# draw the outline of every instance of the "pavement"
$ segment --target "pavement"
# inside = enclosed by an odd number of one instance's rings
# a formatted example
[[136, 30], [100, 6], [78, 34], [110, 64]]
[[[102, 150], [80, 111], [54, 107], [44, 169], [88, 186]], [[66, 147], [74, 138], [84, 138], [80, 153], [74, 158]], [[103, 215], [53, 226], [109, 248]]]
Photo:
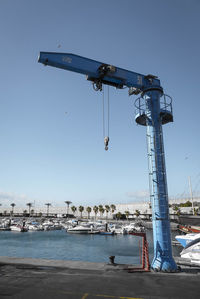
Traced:
[[95, 263], [75, 261], [48, 260], [43, 259], [0, 257], [0, 298], [33, 299], [69, 299], [112, 299], [119, 299], [148, 298], [152, 299], [165, 298], [190, 298], [194, 299], [200, 297], [200, 267], [191, 267], [183, 266], [181, 271], [177, 273], [136, 272], [130, 274], [126, 269], [128, 265], [111, 265], [104, 263]]

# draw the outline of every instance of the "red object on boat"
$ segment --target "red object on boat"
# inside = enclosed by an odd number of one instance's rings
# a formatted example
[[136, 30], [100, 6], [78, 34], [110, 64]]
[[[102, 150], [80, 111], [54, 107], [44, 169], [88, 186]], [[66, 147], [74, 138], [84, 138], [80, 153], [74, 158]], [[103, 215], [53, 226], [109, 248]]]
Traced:
[[200, 233], [200, 226], [192, 226], [186, 225], [188, 226], [183, 225], [179, 225], [178, 228], [179, 230], [185, 233]]

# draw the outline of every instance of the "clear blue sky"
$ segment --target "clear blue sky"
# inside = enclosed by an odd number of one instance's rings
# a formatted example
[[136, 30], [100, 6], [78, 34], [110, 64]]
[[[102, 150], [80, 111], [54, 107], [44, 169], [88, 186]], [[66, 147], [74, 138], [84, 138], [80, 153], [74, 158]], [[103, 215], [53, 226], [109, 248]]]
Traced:
[[146, 150], [146, 132], [144, 127], [137, 126], [134, 120], [134, 97], [128, 97], [128, 90], [117, 90], [110, 87], [110, 148], [107, 153], [104, 149], [102, 127], [102, 95], [93, 90], [91, 84], [82, 75], [50, 67], [45, 67], [37, 62], [39, 51], [53, 51], [77, 54], [144, 74], [154, 74], [158, 76], [166, 93], [173, 97], [174, 122], [163, 127], [164, 137], [169, 196], [176, 197], [189, 194], [188, 176], [191, 176], [195, 196], [200, 193], [200, 155], [199, 117], [200, 105], [199, 95], [200, 79], [200, 34], [200, 2], [196, 0], [84, 0], [17, 0], [0, 0], [0, 34], [1, 38], [0, 57], [0, 104], [0, 203], [5, 205], [14, 201], [18, 206], [30, 201], [42, 205], [46, 202], [62, 206], [65, 200], [70, 200], [75, 205], [87, 205], [111, 203], [125, 203], [148, 199], [148, 164]]

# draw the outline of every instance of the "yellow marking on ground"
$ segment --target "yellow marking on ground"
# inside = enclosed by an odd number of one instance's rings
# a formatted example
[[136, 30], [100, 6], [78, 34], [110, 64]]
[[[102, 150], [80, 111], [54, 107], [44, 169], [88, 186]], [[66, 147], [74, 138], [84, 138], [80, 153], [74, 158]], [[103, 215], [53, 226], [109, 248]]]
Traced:
[[108, 295], [93, 295], [97, 297], [111, 298], [118, 298], [116, 296]]
[[87, 298], [89, 294], [87, 293], [85, 293], [81, 299], [86, 299]]
[[[85, 299], [89, 296], [98, 297], [107, 298], [122, 299], [143, 299], [145, 298], [137, 297], [127, 297], [115, 296], [109, 295], [97, 294], [93, 294], [85, 293], [81, 298], [81, 299]], [[73, 292], [61, 291], [61, 293], [67, 294], [78, 295], [82, 295], [79, 293]]]
[[116, 298], [121, 299], [142, 299], [144, 298], [140, 298], [136, 297], [138, 298], [134, 297], [120, 297], [118, 296], [104, 295], [97, 294], [92, 296], [100, 297], [109, 298], [113, 298], [118, 299]]

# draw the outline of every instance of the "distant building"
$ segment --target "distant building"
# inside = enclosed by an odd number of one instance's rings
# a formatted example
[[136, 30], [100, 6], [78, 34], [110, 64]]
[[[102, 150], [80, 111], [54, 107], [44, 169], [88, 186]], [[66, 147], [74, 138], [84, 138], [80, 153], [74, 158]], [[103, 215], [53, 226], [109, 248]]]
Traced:
[[[115, 204], [116, 208], [116, 209], [113, 213], [109, 210], [108, 214], [104, 211], [103, 218], [109, 217], [107, 218], [112, 218], [112, 214], [118, 214], [117, 213], [119, 212], [123, 214], [127, 211], [129, 212], [129, 217], [130, 219], [134, 217], [135, 210], [139, 210], [140, 214], [149, 215], [151, 214], [151, 206], [149, 202], [135, 202], [133, 203], [132, 203]], [[67, 209], [66, 204], [65, 206], [59, 207], [55, 207], [51, 206], [49, 209], [49, 215], [66, 215], [67, 211]], [[42, 215], [46, 216], [47, 212], [47, 209], [45, 205], [43, 207], [37, 206], [39, 207], [35, 206], [33, 208], [33, 214]], [[169, 204], [173, 206], [178, 204], [187, 202], [188, 200], [191, 201], [190, 198], [185, 198], [173, 199], [169, 198]], [[7, 215], [11, 213], [12, 208], [9, 206], [11, 205], [5, 206], [2, 203], [2, 206], [0, 206], [0, 213], [4, 215], [6, 210]], [[22, 214], [26, 210], [27, 213], [27, 208], [26, 206], [22, 206], [20, 207], [16, 205], [14, 209], [14, 214]], [[192, 213], [191, 211], [191, 207], [181, 207], [180, 209], [181, 213]], [[195, 197], [193, 200], [194, 207], [200, 207], [200, 197]], [[77, 210], [74, 214], [72, 211], [70, 206], [69, 211], [69, 212], [72, 216], [73, 214], [77, 217], [80, 216], [80, 212], [78, 211], [78, 207], [77, 205]], [[86, 210], [87, 206], [85, 206], [83, 211], [82, 214], [83, 217], [87, 218], [88, 214]], [[92, 210], [91, 209], [90, 217], [95, 217], [95, 214], [93, 210], [93, 206], [91, 206]], [[169, 210], [171, 215], [172, 214], [176, 214], [175, 213], [172, 206]], [[100, 213], [98, 211], [97, 217], [100, 217]]]

